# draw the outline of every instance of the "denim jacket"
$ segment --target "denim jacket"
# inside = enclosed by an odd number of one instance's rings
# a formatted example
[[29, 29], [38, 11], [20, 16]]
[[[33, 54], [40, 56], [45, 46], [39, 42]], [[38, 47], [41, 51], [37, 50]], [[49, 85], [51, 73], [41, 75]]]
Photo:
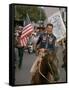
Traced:
[[41, 34], [37, 42], [37, 46], [39, 43], [40, 48], [53, 49], [55, 49], [55, 45], [56, 37], [52, 34], [48, 35], [50, 34], [44, 33], [42, 34]]

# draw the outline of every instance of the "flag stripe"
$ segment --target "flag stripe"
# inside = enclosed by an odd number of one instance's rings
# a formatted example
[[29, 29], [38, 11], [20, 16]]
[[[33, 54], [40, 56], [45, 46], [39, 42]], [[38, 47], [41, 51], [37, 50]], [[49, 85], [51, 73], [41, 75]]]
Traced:
[[30, 26], [29, 27], [22, 31], [22, 35], [23, 34], [29, 30], [30, 28], [34, 29], [32, 28], [34, 27]]
[[21, 36], [21, 38], [22, 38], [27, 35], [31, 33], [32, 31], [32, 29], [30, 29], [30, 30]]
[[23, 42], [25, 47], [27, 45], [27, 41], [28, 41], [27, 37], [24, 37]]
[[24, 43], [26, 46], [27, 40], [26, 39], [28, 38], [24, 37]]
[[27, 32], [31, 29], [33, 28], [31, 27], [28, 28], [22, 32], [22, 35]]
[[25, 38], [21, 39], [22, 44], [21, 42], [22, 47], [23, 46], [26, 46], [27, 42], [27, 37], [23, 37]]
[[22, 38], [26, 35], [27, 35], [33, 31], [33, 29], [31, 27], [28, 31], [21, 35], [21, 39]]
[[29, 24], [23, 28], [23, 30], [27, 29], [29, 27], [33, 25]]
[[[31, 35], [29, 34], [33, 31], [29, 31], [27, 35]], [[26, 35], [26, 34], [22, 37], [20, 38], [23, 39]]]
[[25, 36], [23, 39], [23, 45], [25, 46], [26, 41], [25, 40]]

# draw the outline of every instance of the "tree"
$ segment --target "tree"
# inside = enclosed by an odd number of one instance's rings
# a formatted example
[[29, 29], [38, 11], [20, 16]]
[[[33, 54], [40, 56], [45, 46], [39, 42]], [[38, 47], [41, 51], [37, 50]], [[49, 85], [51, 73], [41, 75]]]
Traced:
[[44, 21], [46, 18], [46, 16], [43, 9], [39, 7], [35, 6], [28, 6], [16, 5], [15, 8], [15, 20], [18, 20], [16, 21], [20, 20], [24, 20], [26, 18], [26, 14], [28, 14], [30, 18], [30, 20], [36, 22], [41, 19], [42, 20]]

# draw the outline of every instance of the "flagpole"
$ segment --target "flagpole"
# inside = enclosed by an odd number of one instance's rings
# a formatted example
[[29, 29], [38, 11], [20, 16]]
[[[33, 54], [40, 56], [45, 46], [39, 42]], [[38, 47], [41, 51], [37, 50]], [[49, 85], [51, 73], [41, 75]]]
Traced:
[[40, 21], [41, 19], [41, 8], [40, 10]]

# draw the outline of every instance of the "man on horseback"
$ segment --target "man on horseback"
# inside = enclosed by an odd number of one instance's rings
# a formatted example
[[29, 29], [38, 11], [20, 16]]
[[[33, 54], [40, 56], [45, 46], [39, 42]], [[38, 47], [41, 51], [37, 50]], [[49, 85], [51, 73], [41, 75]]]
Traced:
[[[58, 60], [57, 59], [55, 50], [55, 46], [56, 38], [53, 33], [53, 24], [49, 23], [50, 24], [47, 24], [45, 31], [43, 34], [41, 34], [37, 42], [36, 47], [38, 48], [39, 45], [39, 51], [41, 51], [41, 48], [43, 50], [44, 48], [45, 53], [49, 52], [50, 54], [50, 52], [55, 54], [52, 54], [55, 56], [54, 59], [56, 58], [57, 62], [57, 63], [58, 64]], [[56, 73], [57, 75], [56, 79], [60, 78], [59, 77], [58, 72]], [[59, 65], [57, 65], [56, 68], [55, 73], [57, 70], [57, 66]], [[53, 66], [54, 68], [54, 63]], [[41, 52], [39, 52], [39, 53], [40, 53]], [[49, 57], [50, 57], [50, 56], [49, 55]], [[55, 76], [54, 75], [54, 77], [55, 77]]]
[[[37, 57], [33, 65], [32, 66], [31, 70], [30, 71], [32, 74], [32, 82], [33, 84], [38, 83], [47, 83], [47, 80], [49, 81], [53, 81], [50, 79], [51, 74], [50, 76], [50, 72], [53, 76], [55, 82], [56, 81], [60, 78], [59, 77], [57, 67], [58, 66], [54, 65], [54, 62], [56, 58], [55, 47], [56, 38], [53, 33], [53, 25], [49, 23], [49, 25], [48, 23], [44, 33], [41, 34], [36, 44], [36, 48], [39, 52]], [[39, 80], [36, 79], [37, 77], [38, 79]], [[41, 79], [42, 76], [42, 81]], [[48, 82], [49, 83], [51, 82]]]

